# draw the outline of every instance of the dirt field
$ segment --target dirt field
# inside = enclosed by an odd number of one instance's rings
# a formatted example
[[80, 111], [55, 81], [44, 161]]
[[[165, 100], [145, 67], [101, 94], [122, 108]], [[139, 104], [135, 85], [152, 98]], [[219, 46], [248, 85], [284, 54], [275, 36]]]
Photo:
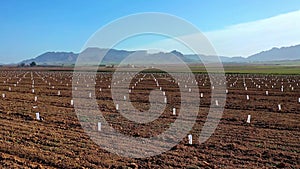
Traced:
[[[196, 78], [198, 85], [194, 84], [186, 87], [193, 89], [198, 87], [203, 96], [200, 100], [199, 115], [192, 131], [190, 133], [194, 136], [193, 145], [189, 145], [187, 137], [169, 151], [157, 156], [140, 159], [133, 159], [121, 157], [104, 150], [92, 141], [82, 128], [77, 118], [74, 108], [71, 104], [72, 94], [72, 72], [64, 71], [1, 70], [0, 76], [0, 168], [300, 168], [300, 99], [300, 76], [244, 75], [226, 75], [228, 94], [224, 113], [218, 128], [209, 140], [203, 144], [199, 144], [197, 138], [206, 119], [211, 101], [210, 96], [212, 88], [207, 75], [197, 74]], [[150, 137], [160, 133], [167, 129], [170, 124], [175, 121], [176, 116], [172, 116], [172, 107], [180, 108], [180, 93], [178, 87], [168, 75], [156, 73], [150, 73], [140, 74], [132, 80], [131, 85], [143, 78], [132, 91], [130, 98], [136, 109], [145, 110], [149, 109], [148, 97], [151, 90], [159, 88], [153, 79], [155, 77], [165, 92], [168, 99], [167, 107], [159, 119], [149, 124], [134, 124], [121, 117], [116, 109], [112, 99], [110, 89], [112, 73], [97, 73], [96, 96], [99, 106], [105, 117], [117, 131], [135, 137]], [[36, 120], [36, 112], [40, 112], [43, 121]], [[246, 123], [247, 115], [251, 115], [251, 124]], [[282, 109], [277, 108], [280, 103]]]

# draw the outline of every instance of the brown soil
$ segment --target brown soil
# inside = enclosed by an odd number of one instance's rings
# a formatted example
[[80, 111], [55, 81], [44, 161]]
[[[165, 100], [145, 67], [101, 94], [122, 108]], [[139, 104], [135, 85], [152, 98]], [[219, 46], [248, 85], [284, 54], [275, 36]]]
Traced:
[[[188, 145], [187, 137], [169, 151], [157, 156], [139, 159], [124, 158], [106, 151], [93, 142], [84, 132], [70, 103], [72, 96], [72, 72], [66, 71], [35, 71], [27, 70], [17, 71], [3, 70], [0, 75], [0, 168], [300, 168], [300, 104], [297, 100], [300, 96], [300, 76], [276, 76], [246, 75], [245, 80], [248, 90], [244, 90], [244, 75], [227, 75], [227, 82], [228, 94], [224, 114], [217, 129], [207, 142], [200, 144], [197, 139], [207, 116], [210, 104], [211, 87], [208, 76], [200, 74], [196, 76], [199, 86], [188, 86], [192, 88], [198, 87], [200, 92], [205, 95], [200, 100], [199, 114], [192, 132], [194, 145]], [[171, 123], [175, 121], [176, 117], [171, 115], [172, 109], [175, 105], [179, 110], [180, 96], [178, 85], [173, 83], [171, 78], [163, 74], [154, 74], [166, 93], [168, 100], [168, 105], [160, 118], [148, 124], [136, 124], [122, 117], [115, 109], [108, 86], [111, 82], [112, 73], [97, 73], [96, 95], [99, 106], [105, 117], [117, 131], [135, 137], [149, 137], [154, 136], [166, 130]], [[142, 111], [149, 109], [149, 92], [157, 87], [150, 74], [141, 74], [131, 81], [132, 86], [139, 78], [144, 77], [143, 81], [132, 91], [130, 98], [136, 108]], [[35, 112], [40, 112], [44, 121], [39, 121], [35, 119]], [[246, 123], [248, 114], [252, 116], [251, 124]], [[32, 93], [32, 80], [34, 80], [35, 93]], [[282, 105], [282, 110], [278, 111], [278, 104]], [[38, 102], [34, 101], [34, 96], [38, 96]], [[246, 95], [250, 95], [250, 100], [246, 100]], [[279, 91], [284, 85], [284, 92]], [[2, 99], [2, 92], [7, 96]], [[267, 89], [270, 95], [264, 94]], [[61, 90], [61, 96], [56, 94]], [[33, 106], [39, 106], [35, 110]]]

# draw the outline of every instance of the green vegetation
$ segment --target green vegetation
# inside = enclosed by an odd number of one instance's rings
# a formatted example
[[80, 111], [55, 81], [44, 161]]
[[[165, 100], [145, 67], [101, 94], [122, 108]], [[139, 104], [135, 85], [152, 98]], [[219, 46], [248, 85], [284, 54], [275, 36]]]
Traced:
[[35, 67], [37, 65], [36, 62], [31, 62], [30, 65], [30, 67]]
[[247, 73], [264, 74], [300, 74], [300, 66], [285, 66], [267, 65], [263, 65], [261, 66], [245, 66], [225, 67], [226, 74], [227, 73]]
[[[230, 74], [277, 74], [281, 75], [294, 74], [300, 74], [300, 65], [298, 66], [276, 65], [225, 65], [224, 67], [225, 73]], [[205, 67], [203, 66], [194, 66], [189, 68], [195, 73], [205, 73], [206, 71]]]
[[[226, 74], [263, 74], [286, 75], [300, 75], [300, 63], [298, 64], [294, 63], [296, 64], [290, 65], [286, 65], [288, 64], [283, 65], [271, 64], [266, 65], [260, 64], [247, 64], [241, 65], [243, 64], [233, 65], [224, 65], [224, 70]], [[34, 62], [29, 65], [18, 65], [18, 67], [28, 67], [30, 66], [32, 70], [33, 69], [53, 71], [72, 71], [74, 70], [74, 66], [48, 66], [50, 65], [44, 66], [37, 66]], [[118, 68], [114, 67], [109, 67], [102, 65], [100, 66], [85, 66], [79, 67], [77, 71], [81, 70], [84, 71], [92, 71], [98, 68], [98, 72], [113, 72]], [[207, 73], [205, 66], [201, 65], [190, 65], [189, 67], [193, 73]], [[144, 68], [143, 73], [165, 73], [165, 71], [153, 68], [141, 67], [143, 70]], [[168, 67], [168, 71], [176, 73], [177, 72], [186, 72], [186, 70], [179, 66], [171, 66], [173, 67]], [[121, 67], [123, 68], [119, 68], [118, 67], [119, 71], [132, 72], [139, 71], [139, 68]], [[217, 70], [219, 69], [214, 69]]]

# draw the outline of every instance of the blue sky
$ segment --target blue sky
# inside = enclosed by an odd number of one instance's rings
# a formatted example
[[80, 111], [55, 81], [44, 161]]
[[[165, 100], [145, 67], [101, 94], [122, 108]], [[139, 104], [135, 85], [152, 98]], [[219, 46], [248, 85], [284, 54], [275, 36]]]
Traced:
[[[24, 1], [16, 0], [2, 0], [0, 3], [0, 63], [8, 63], [21, 61], [21, 60], [34, 57], [47, 51], [68, 51], [79, 52], [84, 44], [93, 33], [103, 26], [116, 19], [131, 14], [143, 12], [159, 12], [168, 13], [185, 19], [198, 27], [216, 47], [217, 52], [221, 55], [236, 55], [247, 56], [258, 51], [269, 49], [275, 46], [286, 46], [300, 43], [300, 37], [297, 31], [300, 28], [297, 20], [300, 15], [300, 0], [254, 0], [250, 1], [234, 0], [214, 0], [205, 2], [197, 0], [186, 1], [182, 0], [135, 0], [120, 0], [102, 1], [98, 0], [90, 1], [64, 0], [51, 0], [38, 1], [28, 0]], [[265, 34], [267, 27], [276, 27], [281, 27], [276, 30], [270, 30], [274, 33], [263, 40], [257, 38]], [[275, 31], [292, 32], [292, 33], [281, 35]], [[251, 28], [250, 33], [243, 31], [247, 28]], [[238, 44], [241, 45], [238, 50], [233, 48]], [[241, 44], [241, 41], [249, 41], [249, 43]], [[231, 32], [236, 32], [240, 33], [233, 36]], [[250, 38], [244, 35], [249, 33]]]

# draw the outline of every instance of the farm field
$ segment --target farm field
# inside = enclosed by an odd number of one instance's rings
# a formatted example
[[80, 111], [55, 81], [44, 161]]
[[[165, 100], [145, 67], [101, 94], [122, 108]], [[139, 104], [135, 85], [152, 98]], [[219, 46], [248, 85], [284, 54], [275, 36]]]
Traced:
[[[189, 78], [183, 72], [181, 85], [185, 85], [192, 91], [197, 87], [201, 96], [199, 111], [196, 123], [190, 132], [193, 136], [193, 145], [188, 144], [187, 137], [169, 151], [157, 156], [139, 159], [124, 158], [106, 151], [93, 142], [84, 131], [76, 115], [74, 107], [71, 103], [72, 97], [72, 88], [73, 72], [68, 70], [63, 71], [25, 70], [4, 70], [0, 72], [0, 164], [1, 168], [145, 168], [296, 168], [300, 168], [300, 75], [228, 74], [224, 83], [227, 87], [227, 97], [223, 116], [215, 132], [205, 143], [201, 144], [197, 140], [207, 116], [211, 102], [211, 92], [214, 88], [206, 74], [194, 74], [198, 83], [186, 83]], [[121, 117], [114, 104], [111, 92], [111, 86], [112, 72], [98, 72], [95, 87], [95, 96], [101, 111], [109, 123], [119, 132], [134, 137], [149, 137], [154, 136], [166, 130], [171, 123], [175, 121], [176, 117], [172, 115], [172, 108], [176, 107], [180, 114], [180, 93], [178, 85], [171, 77], [163, 73], [141, 73], [134, 77], [130, 84], [132, 90], [130, 95], [130, 99], [136, 109], [143, 111], [149, 109], [149, 92], [154, 89], [163, 90], [167, 99], [167, 105], [162, 115], [158, 119], [148, 124], [136, 124]], [[38, 111], [43, 120], [35, 119]], [[248, 115], [251, 115], [251, 123], [246, 123]], [[158, 87], [155, 78], [159, 83]]]

